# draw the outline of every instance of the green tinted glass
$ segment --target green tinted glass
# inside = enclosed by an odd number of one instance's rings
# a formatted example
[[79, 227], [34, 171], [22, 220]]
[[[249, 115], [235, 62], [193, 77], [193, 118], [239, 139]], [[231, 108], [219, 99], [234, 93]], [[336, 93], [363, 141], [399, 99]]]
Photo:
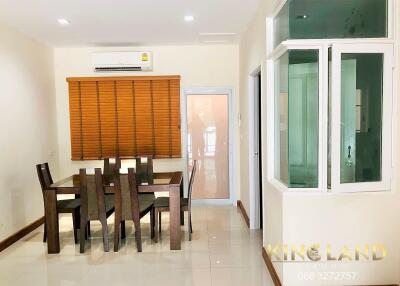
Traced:
[[382, 139], [382, 112], [383, 90], [383, 54], [343, 54], [341, 62], [341, 173], [341, 183], [368, 182], [381, 181]]
[[387, 30], [388, 24], [387, 17], [388, 11], [387, 0], [288, 0], [288, 1], [278, 15], [274, 20], [274, 45], [275, 47], [284, 40], [291, 39], [312, 39], [347, 38], [382, 38], [388, 36]]
[[288, 83], [289, 79], [288, 75], [289, 59], [289, 54], [287, 52], [275, 62], [274, 73], [275, 81], [274, 85], [275, 89], [274, 95], [275, 109], [275, 120], [274, 118], [275, 126], [275, 155], [274, 153], [275, 161], [275, 178], [277, 179], [286, 185], [288, 185], [288, 119]]
[[289, 111], [288, 154], [290, 187], [309, 188], [314, 188], [318, 187], [318, 121], [319, 69], [318, 51], [314, 50], [301, 51], [300, 49], [289, 53]]
[[280, 11], [278, 15], [274, 18], [273, 22], [274, 32], [274, 47], [278, 46], [280, 43], [289, 39], [289, 7], [290, 1], [287, 1], [286, 3]]
[[275, 64], [275, 125], [275, 170], [276, 178], [291, 188], [314, 188], [318, 187], [318, 122], [319, 58], [318, 51], [314, 50], [293, 50], [281, 57]]

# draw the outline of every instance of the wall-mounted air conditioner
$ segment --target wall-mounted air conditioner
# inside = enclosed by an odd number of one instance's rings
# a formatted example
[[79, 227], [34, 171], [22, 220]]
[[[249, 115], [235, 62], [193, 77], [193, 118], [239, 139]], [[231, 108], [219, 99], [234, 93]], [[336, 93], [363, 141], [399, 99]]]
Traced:
[[97, 52], [92, 54], [93, 69], [97, 72], [122, 71], [152, 71], [153, 65], [152, 52]]

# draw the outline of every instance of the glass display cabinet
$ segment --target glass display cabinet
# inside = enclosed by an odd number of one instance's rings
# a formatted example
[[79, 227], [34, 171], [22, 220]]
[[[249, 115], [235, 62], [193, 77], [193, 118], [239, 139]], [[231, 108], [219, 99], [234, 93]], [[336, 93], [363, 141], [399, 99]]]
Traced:
[[269, 21], [269, 28], [273, 30], [272, 50], [268, 59], [269, 83], [268, 101], [270, 105], [270, 136], [274, 138], [271, 143], [273, 156], [269, 156], [269, 165], [272, 170], [270, 175], [272, 182], [284, 189], [332, 191], [345, 192], [390, 190], [392, 119], [393, 73], [394, 42], [389, 32], [391, 17], [388, 11], [392, 2], [388, 0], [288, 0], [273, 19]]

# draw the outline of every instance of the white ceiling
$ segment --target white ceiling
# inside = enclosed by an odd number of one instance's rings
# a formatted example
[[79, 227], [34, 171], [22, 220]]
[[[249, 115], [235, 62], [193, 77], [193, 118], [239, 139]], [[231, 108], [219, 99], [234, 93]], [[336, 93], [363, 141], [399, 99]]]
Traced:
[[[194, 44], [206, 41], [220, 43], [225, 41], [235, 42], [246, 29], [257, 10], [260, 0], [0, 0], [0, 20], [35, 38], [54, 46], [120, 46], [170, 44]], [[62, 26], [56, 22], [60, 18], [67, 18], [72, 25]], [[209, 36], [199, 35], [202, 33], [237, 33], [237, 35], [217, 35]], [[190, 14], [196, 18], [193, 23], [184, 22], [184, 16]]]

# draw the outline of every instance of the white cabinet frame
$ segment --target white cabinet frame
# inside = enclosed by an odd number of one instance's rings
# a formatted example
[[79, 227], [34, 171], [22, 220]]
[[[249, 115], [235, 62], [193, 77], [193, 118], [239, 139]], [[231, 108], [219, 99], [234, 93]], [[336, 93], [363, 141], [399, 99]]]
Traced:
[[327, 69], [326, 65], [328, 60], [328, 48], [324, 45], [312, 45], [308, 44], [298, 45], [299, 44], [292, 45], [288, 43], [282, 43], [268, 59], [267, 67], [268, 81], [268, 92], [269, 96], [267, 97], [268, 119], [267, 129], [269, 138], [274, 138], [275, 134], [275, 86], [274, 62], [287, 52], [294, 50], [309, 50], [318, 51], [319, 56], [318, 95], [319, 102], [318, 107], [318, 186], [317, 188], [290, 188], [277, 179], [275, 177], [274, 155], [275, 150], [280, 147], [275, 146], [275, 140], [270, 140], [268, 143], [268, 152], [270, 154], [268, 161], [268, 178], [269, 182], [279, 189], [283, 191], [287, 190], [299, 192], [315, 192], [326, 189], [327, 175], [327, 164], [324, 162], [327, 162], [327, 113], [328, 109], [327, 96], [328, 92], [327, 87]]
[[[331, 120], [332, 128], [331, 134], [332, 138], [331, 153], [332, 166], [331, 170], [332, 182], [331, 188], [333, 192], [367, 192], [388, 191], [391, 189], [392, 149], [392, 120], [393, 98], [393, 60], [394, 52], [392, 44], [370, 44], [365, 43], [361, 44], [336, 44], [332, 45], [332, 104]], [[384, 58], [383, 75], [382, 123], [382, 139], [381, 162], [381, 181], [375, 182], [367, 182], [345, 183], [340, 183], [341, 159], [341, 74], [342, 54], [348, 53], [362, 54], [365, 53], [376, 53], [383, 54]]]

